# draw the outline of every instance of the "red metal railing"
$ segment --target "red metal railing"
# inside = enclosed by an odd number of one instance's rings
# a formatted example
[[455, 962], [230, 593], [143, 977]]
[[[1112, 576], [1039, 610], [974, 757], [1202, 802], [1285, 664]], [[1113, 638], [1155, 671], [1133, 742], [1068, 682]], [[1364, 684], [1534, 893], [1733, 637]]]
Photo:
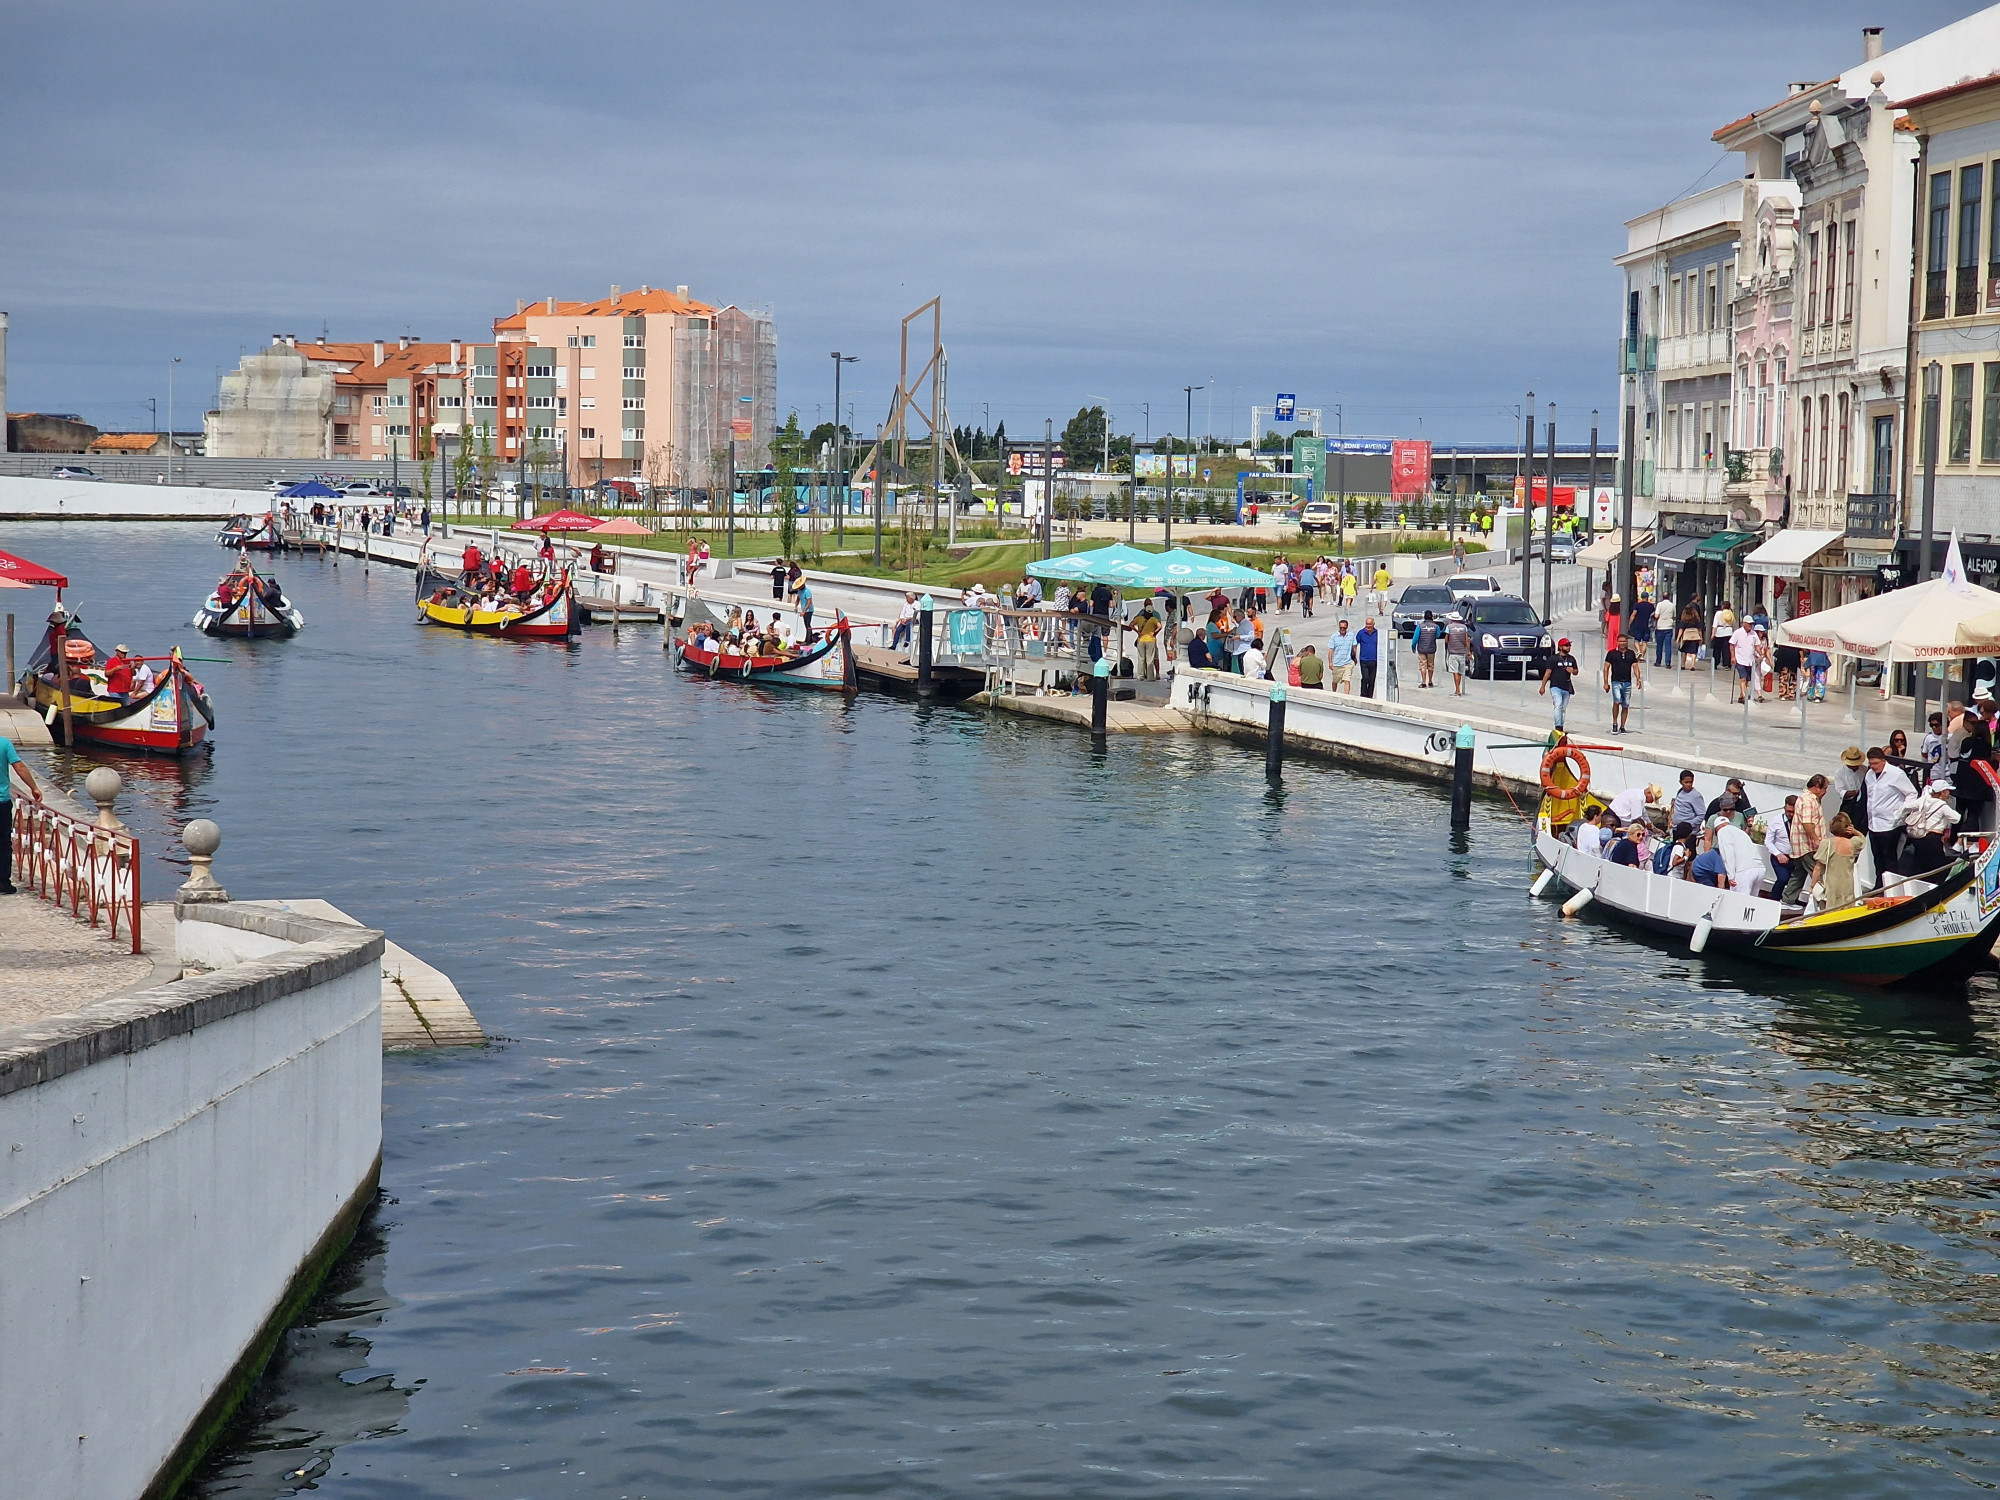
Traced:
[[118, 938], [121, 916], [129, 932], [132, 953], [141, 953], [141, 889], [139, 844], [133, 834], [102, 829], [41, 802], [16, 795], [13, 806], [12, 829], [13, 880], [94, 927], [106, 919], [110, 937]]

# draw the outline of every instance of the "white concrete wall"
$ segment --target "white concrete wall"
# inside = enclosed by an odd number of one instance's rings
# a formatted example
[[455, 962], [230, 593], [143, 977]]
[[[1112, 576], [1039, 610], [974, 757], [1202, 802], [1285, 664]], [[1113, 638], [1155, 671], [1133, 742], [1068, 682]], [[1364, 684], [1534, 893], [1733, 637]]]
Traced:
[[[166, 485], [62, 480], [0, 475], [0, 519], [145, 519], [226, 518], [234, 514], [267, 512], [273, 504], [269, 491]], [[50, 455], [51, 468], [66, 462], [89, 466], [88, 455]]]
[[0, 1036], [0, 1123], [0, 1476], [0, 1491], [57, 1500], [126, 1500], [145, 1491], [277, 1307], [296, 1271], [374, 1170], [380, 1154], [379, 934], [350, 932], [345, 939], [310, 944]]

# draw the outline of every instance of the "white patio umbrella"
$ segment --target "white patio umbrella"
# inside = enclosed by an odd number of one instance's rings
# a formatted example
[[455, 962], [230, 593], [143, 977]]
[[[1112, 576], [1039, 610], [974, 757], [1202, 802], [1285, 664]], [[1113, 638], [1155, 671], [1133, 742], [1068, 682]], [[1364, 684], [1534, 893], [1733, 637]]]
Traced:
[[1948, 566], [1944, 576], [1773, 626], [1772, 637], [1775, 644], [1880, 661], [1913, 662], [2000, 655], [2000, 593], [1972, 584]]

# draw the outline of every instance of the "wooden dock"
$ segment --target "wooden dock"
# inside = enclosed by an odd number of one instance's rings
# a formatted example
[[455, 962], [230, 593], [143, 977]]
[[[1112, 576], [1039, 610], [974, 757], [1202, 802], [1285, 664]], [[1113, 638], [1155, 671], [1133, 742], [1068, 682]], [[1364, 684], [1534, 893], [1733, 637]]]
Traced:
[[[911, 694], [917, 692], [918, 670], [914, 662], [905, 662], [899, 653], [884, 647], [864, 645], [851, 640], [850, 645], [861, 686], [875, 690]], [[977, 669], [955, 666], [933, 666], [933, 683], [938, 697], [948, 701], [959, 701], [981, 691], [985, 684], [985, 674]]]
[[[989, 694], [983, 691], [968, 700], [971, 704], [1090, 728], [1092, 702], [1088, 693], [1076, 695]], [[1133, 700], [1108, 701], [1106, 723], [1107, 733], [1186, 733], [1194, 727], [1187, 715], [1163, 701]]]

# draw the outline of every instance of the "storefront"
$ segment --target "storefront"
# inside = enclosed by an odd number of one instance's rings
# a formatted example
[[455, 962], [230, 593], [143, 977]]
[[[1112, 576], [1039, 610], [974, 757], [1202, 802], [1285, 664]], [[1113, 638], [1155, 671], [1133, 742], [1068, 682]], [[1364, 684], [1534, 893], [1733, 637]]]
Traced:
[[1725, 601], [1741, 614], [1752, 603], [1751, 590], [1733, 566], [1737, 553], [1759, 538], [1757, 533], [1740, 531], [1719, 531], [1700, 540], [1690, 560], [1689, 567], [1693, 574], [1694, 588], [1708, 610]]
[[1676, 613], [1695, 595], [1693, 577], [1688, 565], [1702, 537], [1668, 534], [1636, 552], [1640, 565], [1652, 569], [1655, 581], [1655, 596], [1662, 611], [1670, 609]]
[[1760, 580], [1767, 593], [1764, 601], [1773, 619], [1784, 620], [1811, 613], [1818, 606], [1819, 593], [1806, 582], [1809, 574], [1824, 575], [1827, 566], [1838, 566], [1844, 535], [1841, 531], [1786, 529], [1763, 541], [1740, 561], [1744, 576]]

